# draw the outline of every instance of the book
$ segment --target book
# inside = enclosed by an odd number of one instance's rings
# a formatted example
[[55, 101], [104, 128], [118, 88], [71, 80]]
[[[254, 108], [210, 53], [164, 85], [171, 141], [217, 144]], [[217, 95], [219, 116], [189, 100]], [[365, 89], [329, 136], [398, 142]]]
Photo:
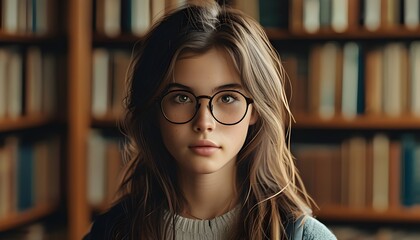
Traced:
[[381, 9], [384, 1], [380, 0], [370, 0], [366, 1], [367, 0], [363, 1], [364, 5], [364, 26], [365, 26], [367, 30], [374, 31], [378, 30], [381, 25]]
[[7, 73], [8, 69], [7, 70], [8, 64], [8, 53], [7, 48], [0, 47], [0, 119], [6, 118], [7, 110], [8, 96], [7, 92], [8, 86], [8, 81], [7, 77], [8, 77]]
[[96, 206], [100, 205], [105, 200], [106, 194], [106, 176], [105, 172], [106, 170], [106, 141], [99, 131], [91, 130], [88, 141], [87, 170], [87, 198], [90, 205]]
[[2, 26], [5, 32], [12, 33], [17, 33], [19, 30], [18, 24], [19, 6], [19, 2], [21, 1], [13, 0], [3, 0], [2, 3], [3, 3], [2, 8]]
[[331, 0], [319, 0], [319, 9], [320, 7], [319, 14], [319, 20], [320, 28], [327, 29], [331, 27], [332, 25], [332, 21], [333, 1]]
[[29, 142], [25, 141], [21, 141], [19, 145], [18, 151], [17, 166], [17, 205], [18, 211], [24, 211], [34, 206], [34, 181], [35, 183], [34, 174], [34, 166], [35, 166], [33, 153], [33, 149]]
[[41, 113], [42, 103], [42, 96], [44, 95], [42, 82], [43, 80], [43, 66], [42, 55], [41, 50], [37, 47], [31, 47], [27, 49], [26, 62], [26, 68], [25, 89], [25, 115], [35, 115]]
[[406, 51], [404, 46], [402, 43], [394, 42], [395, 43], [390, 43], [385, 46], [384, 50], [383, 71], [384, 69], [383, 78], [383, 87], [384, 91], [383, 96], [384, 113], [389, 116], [400, 116], [405, 110], [403, 97], [407, 96], [403, 94], [405, 90], [404, 87], [404, 82], [408, 82], [403, 72], [405, 71], [406, 65], [404, 65], [406, 55], [404, 52]]
[[365, 82], [365, 114], [378, 115], [382, 114], [383, 110], [383, 73], [384, 73], [382, 61], [383, 61], [383, 50], [380, 46], [369, 50], [365, 54], [365, 62], [366, 66], [365, 77], [364, 76]]
[[0, 219], [4, 218], [8, 216], [11, 210], [11, 202], [10, 195], [12, 192], [12, 171], [14, 171], [13, 166], [11, 153], [9, 148], [4, 144], [0, 146]]
[[44, 52], [42, 59], [42, 71], [43, 75], [42, 80], [42, 87], [43, 91], [41, 103], [41, 109], [42, 113], [51, 116], [56, 112], [58, 97], [57, 98], [58, 86], [57, 80], [58, 78], [57, 74], [58, 72], [62, 73], [58, 69], [57, 57], [52, 53], [48, 52]]
[[395, 209], [401, 207], [401, 177], [402, 179], [401, 170], [402, 163], [401, 160], [401, 143], [397, 141], [391, 141], [389, 147], [389, 184], [389, 209]]
[[331, 12], [331, 26], [334, 31], [339, 32], [343, 32], [347, 30], [349, 25], [349, 7], [350, 9], [349, 2], [353, 0], [332, 0], [331, 5], [332, 3]]
[[348, 139], [348, 175], [348, 206], [354, 208], [362, 208], [366, 206], [366, 168], [366, 160], [367, 152], [366, 148], [367, 144], [365, 138], [357, 136]]
[[409, 48], [409, 83], [411, 91], [409, 94], [411, 98], [410, 99], [410, 112], [415, 116], [420, 116], [420, 94], [418, 94], [420, 91], [420, 41], [414, 41], [410, 43]]
[[23, 62], [22, 53], [16, 48], [10, 48], [9, 51], [8, 71], [7, 72], [8, 85], [7, 96], [8, 94], [7, 114], [9, 118], [17, 118], [23, 115]]
[[320, 74], [321, 68], [321, 59], [322, 45], [314, 45], [310, 50], [309, 56], [308, 85], [308, 112], [317, 115], [319, 114], [320, 98], [320, 90], [321, 72]]
[[359, 65], [360, 49], [358, 44], [354, 42], [345, 43], [343, 50], [343, 65], [342, 88], [342, 113], [343, 117], [348, 118], [354, 118], [358, 113], [358, 100], [360, 92], [359, 91], [359, 81], [360, 83], [359, 74]]
[[104, 0], [104, 14], [103, 33], [108, 36], [113, 37], [118, 36], [121, 32], [121, 1], [119, 0]]
[[373, 138], [372, 142], [373, 144], [373, 193], [372, 206], [374, 210], [380, 211], [384, 211], [388, 209], [389, 205], [389, 167], [390, 161], [389, 157], [390, 147], [390, 142], [387, 136], [383, 134], [376, 134]]
[[141, 36], [144, 34], [151, 24], [150, 7], [150, 1], [148, 0], [131, 0], [131, 31], [134, 35]]
[[96, 117], [102, 117], [106, 115], [108, 111], [110, 104], [110, 82], [111, 78], [110, 74], [111, 66], [111, 58], [110, 53], [107, 49], [101, 48], [97, 48], [93, 50], [92, 59], [93, 72], [92, 73], [92, 105], [91, 107], [92, 115]]
[[420, 192], [418, 187], [420, 183], [420, 175], [418, 169], [420, 169], [420, 149], [416, 140], [414, 136], [406, 134], [402, 136], [402, 141], [401, 139], [402, 147], [402, 183], [401, 185], [402, 189], [401, 193], [402, 203], [405, 206], [412, 206], [420, 202]]
[[303, 1], [305, 0], [292, 0], [294, 1], [290, 1], [289, 12], [290, 10], [289, 19], [289, 27], [291, 32], [298, 32], [303, 30]]
[[337, 61], [338, 53], [340, 49], [337, 43], [332, 42], [328, 42], [322, 46], [320, 59], [321, 63], [320, 70], [320, 87], [319, 85], [320, 93], [320, 98], [319, 113], [320, 117], [325, 118], [332, 118], [335, 114], [335, 105], [336, 95], [335, 95], [337, 79], [336, 78], [341, 76], [337, 76], [336, 72], [338, 68], [336, 67]]
[[258, 7], [259, 13], [258, 13], [260, 24], [265, 27], [282, 28], [284, 29], [288, 27], [289, 23], [288, 24], [289, 18], [288, 12], [289, 10], [289, 1], [267, 0], [262, 1], [258, 1], [260, 6]]
[[303, 26], [304, 30], [310, 33], [314, 33], [318, 31], [320, 28], [320, 0], [303, 0]]

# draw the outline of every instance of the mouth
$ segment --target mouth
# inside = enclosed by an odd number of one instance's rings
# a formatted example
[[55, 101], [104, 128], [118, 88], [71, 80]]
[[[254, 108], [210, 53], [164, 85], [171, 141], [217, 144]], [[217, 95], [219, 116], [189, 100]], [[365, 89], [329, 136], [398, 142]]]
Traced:
[[221, 147], [214, 143], [210, 141], [206, 140], [201, 140], [189, 146], [189, 150], [190, 149], [196, 154], [202, 156], [210, 156], [214, 154], [216, 152], [221, 149]]

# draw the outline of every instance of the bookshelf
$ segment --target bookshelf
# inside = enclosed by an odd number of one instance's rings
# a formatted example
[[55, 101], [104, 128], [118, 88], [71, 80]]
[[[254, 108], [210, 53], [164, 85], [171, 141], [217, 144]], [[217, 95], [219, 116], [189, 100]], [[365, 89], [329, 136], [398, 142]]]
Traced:
[[[317, 0], [263, 1], [254, 0], [245, 7], [242, 1], [233, 1], [233, 5], [243, 10], [252, 16], [268, 22], [265, 26], [266, 33], [279, 52], [292, 85], [288, 90], [291, 95], [291, 106], [295, 121], [292, 125], [292, 149], [307, 188], [321, 208], [313, 212], [318, 218], [331, 224], [339, 223], [374, 228], [383, 223], [398, 226], [406, 224], [416, 225], [420, 223], [418, 193], [410, 188], [415, 180], [409, 178], [420, 175], [417, 165], [418, 157], [410, 147], [417, 148], [417, 134], [420, 129], [420, 118], [417, 112], [417, 82], [419, 77], [416, 44], [420, 40], [419, 1], [393, 0]], [[356, 68], [353, 79], [359, 86], [343, 85], [346, 78], [346, 47], [350, 44], [357, 47], [348, 52], [359, 52], [353, 64]], [[353, 92], [351, 99], [353, 108], [350, 114], [346, 115], [343, 96], [349, 92]], [[374, 167], [379, 155], [388, 160], [383, 163], [387, 168]], [[286, 3], [288, 11], [287, 16], [283, 15], [279, 5]], [[378, 138], [384, 140], [381, 147], [375, 146]], [[410, 172], [410, 166], [418, 169]], [[269, 22], [278, 22], [276, 27]], [[382, 199], [378, 205], [378, 195]], [[407, 147], [407, 138], [411, 140]], [[334, 192], [339, 192], [338, 196], [334, 196]], [[353, 195], [361, 196], [358, 200]], [[357, 236], [374, 236], [369, 234]], [[267, 11], [267, 5], [272, 7]]]
[[61, 178], [59, 174], [62, 163], [62, 145], [64, 137], [62, 123], [65, 113], [57, 111], [59, 105], [63, 105], [65, 96], [59, 94], [66, 80], [65, 73], [65, 47], [66, 43], [64, 33], [60, 27], [64, 24], [65, 13], [60, 17], [55, 13], [63, 11], [62, 1], [43, 0], [25, 1], [2, 0], [0, 4], [0, 234], [21, 227], [57, 213], [61, 207]]
[[[101, 114], [92, 115], [93, 98], [94, 54], [96, 49], [102, 49], [113, 58], [115, 53], [129, 54], [133, 45], [140, 40], [145, 27], [153, 22], [153, 15], [162, 13], [167, 8], [185, 1], [167, 0], [156, 0], [144, 1], [151, 11], [143, 13], [150, 18], [146, 25], [129, 26], [118, 14], [127, 13], [127, 1], [115, 8], [122, 11], [113, 14], [109, 23], [102, 22], [106, 13], [105, 1], [97, 0], [79, 0], [65, 1], [44, 0], [49, 7], [58, 9], [54, 29], [60, 26], [61, 31], [34, 32], [26, 28], [22, 30], [5, 31], [3, 24], [0, 33], [0, 49], [18, 46], [23, 55], [32, 47], [38, 47], [43, 52], [51, 52], [64, 57], [63, 66], [58, 66], [58, 72], [63, 71], [56, 81], [62, 84], [56, 88], [61, 89], [62, 96], [58, 96], [57, 103], [60, 109], [57, 114], [23, 114], [15, 118], [0, 118], [0, 140], [11, 134], [30, 132], [35, 129], [45, 129], [58, 123], [64, 125], [64, 152], [67, 153], [63, 162], [66, 178], [66, 193], [62, 194], [66, 198], [47, 205], [40, 205], [22, 213], [9, 215], [0, 221], [0, 231], [11, 229], [54, 213], [61, 204], [65, 203], [67, 208], [69, 239], [80, 239], [88, 231], [93, 213], [106, 209], [110, 199], [102, 194], [102, 200], [92, 205], [89, 199], [89, 171], [88, 160], [90, 140], [92, 129], [105, 136], [102, 140], [108, 144], [115, 137], [116, 123], [120, 117], [118, 112], [109, 107], [119, 100], [105, 96], [109, 102]], [[403, 148], [401, 136], [420, 131], [420, 117], [406, 107], [396, 115], [390, 115], [381, 110], [375, 114], [366, 112], [364, 107], [351, 118], [341, 115], [342, 106], [338, 104], [341, 100], [333, 103], [334, 113], [326, 117], [319, 114], [318, 103], [309, 108], [309, 99], [320, 99], [321, 95], [313, 96], [314, 90], [309, 87], [310, 76], [314, 69], [309, 57], [316, 47], [322, 49], [328, 43], [338, 44], [337, 52], [342, 55], [344, 46], [350, 42], [359, 44], [361, 59], [371, 54], [377, 47], [382, 52], [389, 43], [401, 43], [406, 52], [409, 52], [409, 44], [420, 40], [420, 24], [417, 15], [405, 9], [408, 0], [378, 1], [389, 5], [379, 7], [383, 12], [372, 13], [374, 17], [361, 14], [372, 8], [365, 0], [291, 0], [287, 1], [275, 0], [264, 0], [264, 5], [260, 5], [261, 0], [250, 0], [244, 6], [242, 1], [218, 1], [228, 3], [247, 12], [262, 22], [270, 39], [279, 51], [295, 90], [292, 100], [292, 109], [296, 122], [291, 125], [294, 129], [292, 145], [297, 144], [315, 145], [320, 143], [328, 147], [335, 146], [340, 149], [344, 143], [355, 137], [361, 137], [369, 145], [377, 134], [382, 134], [388, 137], [390, 143], [399, 144]], [[415, 224], [420, 222], [420, 210], [417, 205], [407, 207], [402, 204], [379, 211], [367, 204], [360, 207], [350, 207], [345, 204], [324, 204], [320, 202], [320, 209], [315, 211], [315, 216], [330, 223], [341, 222], [363, 222], [367, 225], [384, 222], [397, 225], [401, 222]], [[337, 16], [330, 12], [330, 21], [323, 19], [325, 7], [333, 2], [341, 2], [341, 11], [346, 11], [347, 18], [336, 20]], [[378, 20], [378, 14], [383, 17], [393, 1], [400, 10]], [[402, 179], [393, 175], [389, 175], [389, 184], [399, 185]], [[320, 15], [308, 17], [319, 22], [314, 26], [308, 25], [307, 15], [314, 12]], [[398, 13], [410, 12], [409, 17], [394, 17]], [[313, 11], [307, 11], [305, 3], [319, 9]], [[334, 99], [340, 99], [342, 92], [334, 91]], [[116, 84], [114, 75], [107, 83]], [[367, 75], [363, 74], [362, 86]], [[319, 73], [317, 81], [324, 77]], [[366, 152], [370, 152], [369, 147], [365, 146]], [[98, 3], [103, 12], [99, 12]], [[281, 14], [272, 16], [272, 12]], [[362, 94], [366, 103], [366, 94]], [[399, 156], [397, 163], [403, 160]], [[408, 102], [408, 99], [398, 101]], [[62, 80], [63, 72], [66, 77]]]
[[[105, 106], [105, 113], [97, 116], [92, 114], [93, 91], [92, 86], [94, 71], [92, 64], [94, 54], [97, 49], [102, 49], [109, 53], [119, 50], [129, 52], [131, 48], [141, 37], [145, 26], [137, 24], [135, 30], [128, 27], [120, 16], [127, 14], [126, 4], [118, 5], [121, 11], [111, 13], [120, 23], [116, 25], [103, 22], [105, 12], [99, 12], [98, 3], [105, 10], [105, 0], [73, 0], [66, 2], [65, 18], [68, 25], [67, 34], [64, 38], [49, 34], [30, 36], [20, 34], [0, 33], [0, 44], [15, 44], [26, 45], [33, 44], [46, 45], [56, 42], [65, 42], [68, 49], [67, 113], [66, 124], [68, 128], [66, 145], [68, 153], [66, 164], [67, 170], [67, 196], [69, 239], [80, 239], [88, 230], [93, 212], [106, 209], [108, 199], [98, 204], [91, 204], [88, 199], [89, 171], [87, 164], [89, 149], [89, 140], [92, 129], [100, 131], [115, 128], [119, 113], [109, 112], [109, 105]], [[339, 27], [319, 22], [315, 27], [304, 25], [310, 22], [305, 19], [310, 11], [304, 11], [305, 4], [324, 4], [333, 1], [313, 0], [268, 1], [272, 7], [263, 6], [264, 17], [277, 17], [269, 15], [277, 9], [281, 18], [274, 21], [277, 25], [273, 25], [267, 18], [266, 32], [282, 56], [292, 83], [298, 86], [299, 72], [287, 65], [294, 58], [299, 66], [300, 56], [295, 55], [302, 52], [307, 65], [310, 53], [317, 45], [322, 47], [325, 43], [334, 42], [339, 46], [338, 52], [347, 42], [354, 42], [363, 46], [360, 51], [363, 56], [377, 45], [381, 47], [393, 42], [411, 43], [420, 39], [420, 23], [412, 23], [416, 18], [410, 20], [410, 25], [404, 25], [402, 19], [382, 23], [380, 18], [370, 16], [362, 17], [361, 13], [370, 8], [365, 0], [337, 0], [333, 2], [350, 3], [340, 10], [346, 10], [348, 18], [336, 20], [339, 25], [347, 21], [347, 27]], [[384, 113], [368, 114], [362, 111], [350, 118], [344, 117], [337, 110], [329, 117], [320, 116], [316, 111], [293, 107], [296, 122], [292, 125], [298, 136], [292, 143], [318, 144], [317, 140], [329, 134], [339, 136], [326, 139], [327, 146], [336, 145], [341, 146], [342, 142], [354, 137], [353, 133], [362, 136], [368, 143], [377, 132], [389, 136], [391, 142], [397, 142], [401, 135], [420, 128], [420, 118], [407, 111], [392, 117]], [[407, 222], [416, 224], [420, 222], [420, 210], [415, 207], [406, 208], [401, 206], [378, 211], [369, 206], [354, 208], [342, 204], [328, 205], [322, 204], [320, 210], [314, 213], [321, 219], [331, 222], [353, 221], [371, 223], [386, 222], [391, 223]], [[55, 119], [34, 116], [12, 120], [0, 120], [0, 132], [7, 132], [48, 125]], [[260, 15], [259, 0], [251, 0], [248, 6], [241, 5], [239, 1], [231, 1], [234, 7], [242, 8], [257, 19]], [[155, 14], [164, 11], [166, 7], [183, 1], [143, 1]], [[50, 209], [41, 209], [29, 214], [31, 219], [35, 219], [39, 216], [49, 214]], [[14, 227], [25, 217], [18, 217], [8, 223], [0, 222], [0, 226]], [[293, 98], [304, 102], [304, 107], [308, 105], [308, 99], [299, 99], [303, 96], [297, 92]], [[323, 8], [318, 8], [320, 16], [309, 16], [316, 21], [325, 13]], [[365, 18], [372, 19], [368, 27], [364, 21]], [[311, 91], [306, 84], [302, 90]], [[379, 1], [402, 3], [406, 1]], [[380, 21], [379, 25], [375, 28], [375, 21]], [[145, 12], [146, 17], [154, 14]], [[384, 7], [379, 7], [384, 15]], [[310, 81], [307, 75], [304, 81]], [[303, 75], [309, 73], [307, 68]]]

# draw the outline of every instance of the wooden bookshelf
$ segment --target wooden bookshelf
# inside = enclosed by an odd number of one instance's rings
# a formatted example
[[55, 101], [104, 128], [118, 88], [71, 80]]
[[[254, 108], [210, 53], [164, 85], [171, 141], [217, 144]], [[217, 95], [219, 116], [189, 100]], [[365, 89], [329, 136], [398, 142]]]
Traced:
[[292, 124], [293, 127], [298, 128], [326, 129], [382, 129], [395, 130], [420, 129], [420, 117], [409, 116], [398, 116], [394, 117], [384, 116], [369, 116], [361, 115], [354, 118], [347, 118], [340, 116], [329, 118], [323, 118], [317, 115], [303, 114], [294, 115], [295, 119], [295, 123]]
[[372, 222], [383, 223], [385, 222], [390, 223], [418, 223], [420, 220], [420, 207], [404, 208], [390, 209], [382, 211], [376, 211], [371, 208], [358, 208], [336, 207], [332, 206], [330, 207], [322, 207], [318, 210], [314, 211], [314, 215], [321, 219], [332, 221], [350, 221], [372, 223]]
[[24, 224], [32, 222], [45, 216], [49, 215], [53, 213], [57, 210], [58, 206], [58, 203], [46, 203], [41, 205], [40, 205], [23, 212], [11, 214], [4, 219], [0, 219], [0, 232], [3, 231], [18, 227]]
[[55, 34], [43, 34], [41, 35], [30, 33], [12, 34], [5, 32], [0, 32], [0, 43], [4, 43], [23, 44], [61, 44], [65, 41], [65, 37], [63, 36], [58, 36]]
[[308, 41], [315, 40], [389, 40], [411, 40], [420, 39], [419, 33], [420, 29], [414, 30], [403, 28], [386, 29], [382, 29], [374, 31], [370, 31], [361, 27], [360, 29], [354, 30], [350, 30], [343, 32], [338, 33], [338, 32], [328, 29], [322, 29], [314, 33], [309, 33], [304, 31], [290, 32], [288, 30], [272, 28], [266, 28], [266, 32], [271, 40], [304, 40]]
[[52, 123], [56, 120], [52, 117], [48, 117], [40, 115], [35, 115], [33, 116], [29, 116], [21, 117], [14, 119], [0, 119], [0, 132], [13, 131], [31, 128], [34, 128], [44, 126]]
[[[69, 2], [69, 12], [68, 16], [69, 28], [68, 35], [69, 59], [69, 72], [68, 97], [69, 111], [68, 124], [69, 128], [68, 137], [68, 194], [69, 230], [70, 234], [69, 239], [80, 239], [88, 231], [92, 212], [105, 209], [106, 204], [99, 206], [91, 206], [87, 199], [87, 175], [86, 159], [88, 134], [92, 128], [114, 128], [119, 116], [107, 115], [103, 117], [92, 117], [91, 108], [92, 50], [98, 46], [111, 49], [120, 48], [129, 48], [142, 38], [125, 32], [115, 37], [110, 37], [103, 34], [95, 33], [92, 28], [93, 0], [74, 0]], [[370, 31], [361, 26], [338, 33], [326, 27], [312, 34], [302, 30], [269, 27], [265, 29], [268, 36], [273, 42], [282, 41], [292, 42], [299, 47], [310, 47], [314, 43], [333, 41], [347, 42], [352, 41], [366, 41], [371, 43], [397, 41], [411, 41], [420, 39], [419, 28], [410, 30], [402, 26], [390, 28], [380, 28], [374, 31]], [[350, 119], [339, 116], [335, 116], [331, 118], [321, 118], [320, 116], [308, 113], [296, 113], [293, 128], [298, 129], [334, 130], [338, 131], [357, 130], [375, 131], [380, 130], [405, 131], [415, 129], [420, 129], [420, 117], [405, 115], [394, 117], [367, 115], [362, 114]], [[402, 209], [390, 209], [383, 212], [377, 212], [370, 208], [356, 209], [345, 207], [324, 206], [314, 214], [320, 218], [333, 222], [350, 220], [370, 223], [383, 221], [392, 223], [405, 222], [415, 223], [420, 221], [420, 209], [416, 208]]]
[[[63, 102], [55, 94], [60, 91], [59, 82], [64, 81], [65, 77], [57, 79], [58, 69], [62, 70], [61, 57], [66, 49], [66, 38], [61, 30], [60, 26], [65, 15], [55, 15], [56, 12], [61, 12], [65, 0], [48, 0], [37, 6], [31, 4], [23, 5], [24, 1], [8, 1], [10, 7], [6, 10], [6, 1], [0, 1], [0, 15], [2, 19], [0, 29], [0, 49], [2, 53], [0, 79], [2, 89], [0, 99], [2, 103], [2, 111], [0, 119], [0, 152], [2, 164], [0, 186], [2, 190], [0, 203], [2, 211], [0, 221], [0, 233], [20, 228], [24, 225], [34, 223], [58, 211], [61, 199], [60, 192], [60, 167], [62, 159], [60, 140], [65, 138], [60, 130], [55, 128], [60, 117], [56, 107]], [[43, 131], [34, 138], [33, 133]], [[41, 202], [48, 198], [50, 202]], [[19, 3], [19, 9], [15, 8]]]

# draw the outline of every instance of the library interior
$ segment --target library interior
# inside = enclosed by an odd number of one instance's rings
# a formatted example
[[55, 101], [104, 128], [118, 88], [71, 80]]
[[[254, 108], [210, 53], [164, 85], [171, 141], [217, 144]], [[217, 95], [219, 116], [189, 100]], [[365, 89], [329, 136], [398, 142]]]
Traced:
[[[287, 92], [293, 117], [290, 147], [306, 188], [316, 204], [313, 210], [314, 217], [322, 222], [340, 239], [420, 239], [420, 100], [420, 0], [218, 0], [219, 4], [239, 9], [259, 21], [279, 54], [288, 78]], [[0, 239], [81, 239], [88, 231], [94, 217], [110, 207], [121, 179], [122, 159], [120, 151], [124, 136], [120, 132], [117, 124], [123, 112], [124, 83], [133, 48], [152, 24], [167, 11], [191, 0], [1, 0], [0, 5]]]

